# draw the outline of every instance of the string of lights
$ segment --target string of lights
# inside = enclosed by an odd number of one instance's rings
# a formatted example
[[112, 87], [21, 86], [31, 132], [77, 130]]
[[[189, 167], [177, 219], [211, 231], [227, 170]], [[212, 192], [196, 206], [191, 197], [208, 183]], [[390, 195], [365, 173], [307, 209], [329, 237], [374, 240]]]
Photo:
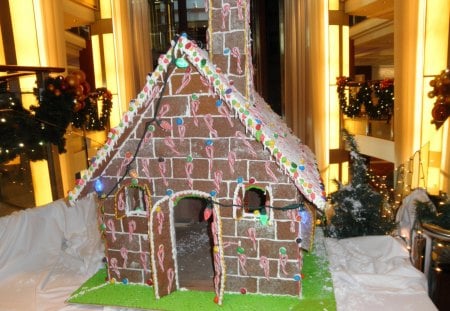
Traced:
[[113, 193], [118, 186], [119, 186], [129, 173], [132, 166], [136, 159], [138, 153], [144, 140], [146, 133], [148, 129], [151, 124], [156, 123], [161, 128], [161, 122], [158, 118], [158, 114], [160, 109], [161, 103], [165, 89], [167, 85], [168, 80], [172, 72], [175, 68], [175, 58], [172, 59], [168, 66], [167, 73], [163, 81], [162, 86], [159, 97], [155, 104], [154, 113], [152, 119], [145, 123], [144, 130], [139, 140], [134, 153], [129, 163], [125, 166], [125, 170], [119, 179], [107, 193], [105, 197], [107, 197]]
[[227, 204], [216, 201], [211, 197], [206, 198], [207, 202], [206, 208], [208, 208], [212, 209], [214, 204], [223, 207], [230, 207], [247, 208], [250, 210], [262, 210], [266, 208], [269, 208], [275, 210], [279, 210], [284, 211], [296, 209], [304, 210], [304, 204], [303, 202], [290, 204], [280, 207], [273, 206], [269, 205], [253, 206], [246, 206], [239, 204]]

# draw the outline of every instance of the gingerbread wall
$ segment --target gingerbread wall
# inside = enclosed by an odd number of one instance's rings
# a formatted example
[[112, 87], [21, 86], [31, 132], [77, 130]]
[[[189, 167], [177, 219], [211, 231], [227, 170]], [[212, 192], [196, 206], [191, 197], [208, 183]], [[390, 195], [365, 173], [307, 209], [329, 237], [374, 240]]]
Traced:
[[[126, 133], [127, 135], [113, 152], [114, 156], [105, 167], [102, 176], [106, 189], [110, 189], [121, 177], [130, 158], [137, 148], [140, 138], [144, 137], [135, 161], [131, 166], [131, 173], [120, 186], [130, 184], [134, 177], [139, 184], [147, 184], [151, 194], [151, 204], [160, 200], [166, 195], [191, 190], [210, 194], [214, 200], [224, 205], [233, 203], [237, 185], [271, 187], [271, 205], [280, 207], [299, 202], [299, 192], [285, 173], [280, 171], [275, 161], [259, 142], [245, 134], [246, 130], [240, 121], [234, 118], [227, 107], [217, 96], [213, 96], [193, 67], [189, 69], [176, 69], [168, 81], [160, 108], [160, 125], [152, 124], [144, 135], [144, 125], [152, 116], [152, 109], [138, 114], [137, 126]], [[226, 280], [225, 291], [300, 295], [301, 254], [297, 243], [299, 218], [296, 210], [274, 212], [269, 224], [263, 225], [253, 215], [245, 216], [238, 219], [233, 218], [233, 207], [220, 207], [221, 235], [221, 245], [225, 262]], [[107, 246], [109, 275], [119, 280], [126, 278], [129, 282], [144, 283], [151, 279], [150, 251], [148, 236], [147, 215], [118, 218], [116, 206], [117, 199], [114, 195], [119, 187], [109, 197], [102, 201], [104, 214], [102, 220]], [[189, 83], [180, 88], [187, 71], [189, 75]], [[173, 257], [170, 249], [166, 249], [166, 261]], [[170, 212], [166, 211], [166, 221], [170, 221]]]

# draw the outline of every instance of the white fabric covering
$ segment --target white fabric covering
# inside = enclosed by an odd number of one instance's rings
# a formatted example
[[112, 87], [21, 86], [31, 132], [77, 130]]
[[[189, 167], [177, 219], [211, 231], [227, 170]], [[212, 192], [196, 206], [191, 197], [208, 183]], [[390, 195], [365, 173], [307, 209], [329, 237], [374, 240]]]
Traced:
[[427, 283], [424, 274], [411, 265], [408, 252], [402, 240], [388, 236], [367, 236], [339, 240], [327, 238], [325, 243], [330, 263], [330, 270], [332, 275], [338, 311], [351, 310], [377, 311], [381, 310], [386, 311], [390, 310], [401, 311], [419, 310], [424, 311], [437, 309], [429, 298], [427, 292]]
[[66, 305], [65, 301], [71, 293], [100, 268], [104, 254], [97, 223], [97, 214], [94, 194], [91, 194], [77, 202], [76, 206], [68, 207], [64, 200], [59, 200], [44, 206], [14, 213], [8, 216], [0, 218], [0, 281], [0, 310], [18, 311], [49, 310], [96, 310], [94, 308]]
[[[17, 311], [35, 311], [126, 310], [108, 307], [94, 306], [70, 305], [64, 303], [70, 294], [101, 267], [104, 250], [98, 230], [95, 195], [91, 194], [69, 208], [62, 199], [41, 207], [31, 209], [0, 218], [0, 310]], [[367, 311], [378, 310], [436, 310], [426, 293], [426, 284], [423, 274], [416, 270], [409, 264], [408, 255], [401, 244], [392, 237], [362, 237], [342, 240], [325, 239], [334, 285], [338, 310]]]
[[396, 215], [396, 220], [399, 225], [399, 230], [398, 234], [405, 240], [408, 246], [411, 246], [414, 238], [414, 236], [411, 236], [411, 231], [415, 225], [416, 217], [416, 203], [417, 201], [430, 204], [432, 210], [434, 211], [437, 209], [431, 201], [425, 189], [418, 188], [415, 189], [407, 196], [402, 200], [402, 203], [399, 208]]

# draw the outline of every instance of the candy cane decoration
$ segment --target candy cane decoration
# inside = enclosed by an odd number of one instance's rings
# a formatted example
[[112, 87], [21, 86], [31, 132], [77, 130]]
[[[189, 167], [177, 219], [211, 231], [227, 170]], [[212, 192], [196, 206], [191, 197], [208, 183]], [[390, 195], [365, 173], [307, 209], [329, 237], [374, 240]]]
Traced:
[[115, 228], [115, 224], [113, 220], [111, 219], [110, 218], [107, 222], [107, 227], [110, 229], [112, 237], [112, 241], [114, 242], [116, 241]]
[[184, 124], [180, 124], [179, 126], [178, 124], [178, 132], [182, 142], [183, 141], [184, 141], [185, 134], [186, 130], [186, 128]]
[[168, 291], [168, 295], [170, 293], [173, 285], [174, 276], [174, 272], [172, 268], [169, 268], [167, 271], [168, 284], [167, 289]]
[[145, 134], [144, 139], [144, 143], [148, 143], [150, 140], [151, 139], [153, 138], [153, 131], [147, 131]]
[[278, 183], [278, 179], [276, 177], [270, 167], [270, 162], [268, 161], [266, 161], [265, 166], [266, 173], [271, 177], [273, 182]]
[[208, 12], [209, 8], [209, 0], [204, 0], [205, 13], [206, 12]]
[[242, 74], [243, 72], [242, 68], [241, 67], [241, 55], [238, 47], [233, 47], [231, 51], [232, 56], [235, 58], [236, 58], [237, 70], [238, 74]]
[[234, 174], [235, 170], [234, 171], [234, 166], [236, 158], [236, 153], [234, 151], [230, 151], [228, 154], [228, 162], [231, 174]]
[[238, 242], [234, 242], [228, 241], [224, 243], [223, 246], [224, 249], [230, 246], [235, 245], [239, 246], [241, 244]]
[[168, 136], [166, 137], [165, 137], [164, 141], [165, 145], [169, 147], [171, 151], [177, 155], [181, 155], [180, 154], [176, 149], [175, 143], [174, 142], [172, 138]]
[[241, 0], [237, 0], [238, 14], [238, 16], [239, 20], [243, 20], [244, 19], [243, 14], [243, 1]]
[[158, 260], [159, 265], [162, 271], [164, 272], [164, 256], [165, 258], [164, 246], [162, 243], [159, 247], [157, 254]]
[[140, 258], [141, 264], [144, 270], [144, 273], [147, 273], [148, 272], [147, 263], [147, 254], [143, 252], [140, 253]]
[[149, 194], [148, 196], [146, 192], [144, 193], [144, 197], [145, 205], [146, 215], [149, 216], [149, 208], [147, 207], [151, 206], [151, 204]]
[[211, 224], [211, 234], [213, 237], [213, 244], [216, 245], [217, 245], [218, 241], [217, 232], [217, 225], [215, 219]]
[[110, 263], [110, 269], [115, 272], [118, 278], [120, 279], [120, 272], [118, 266], [118, 260], [115, 258], [111, 258]]
[[264, 273], [267, 280], [269, 280], [269, 268], [270, 270], [269, 262], [266, 256], [261, 256], [259, 266], [264, 269]]
[[151, 176], [150, 175], [148, 165], [149, 167], [149, 159], [147, 158], [141, 160], [142, 168], [143, 166], [142, 170], [147, 178], [147, 179], [151, 179]]
[[222, 116], [226, 117], [230, 125], [230, 127], [234, 127], [234, 124], [231, 119], [231, 116], [228, 109], [225, 105], [224, 106], [223, 104], [218, 107], [219, 112]]
[[257, 154], [254, 149], [248, 141], [246, 135], [244, 134], [240, 131], [236, 131], [235, 136], [238, 138], [242, 139], [244, 144], [247, 146], [251, 154], [256, 157], [257, 155]]
[[215, 270], [214, 283], [215, 291], [217, 296], [219, 296], [219, 292], [220, 286], [219, 287], [220, 281], [221, 268], [220, 263], [220, 257], [219, 252], [216, 252], [214, 255], [214, 266]]
[[117, 173], [117, 176], [121, 175], [124, 168], [128, 166], [131, 162], [133, 159], [131, 152], [130, 153], [129, 151], [125, 153], [125, 157], [122, 161], [120, 168]]
[[136, 222], [133, 220], [132, 220], [128, 222], [128, 228], [129, 242], [133, 241], [132, 240], [132, 237], [134, 232], [136, 228]]
[[165, 161], [160, 161], [162, 162], [158, 162], [159, 171], [161, 176], [163, 180], [164, 185], [167, 186], [168, 186], [168, 182], [165, 175], [166, 171], [166, 165]]
[[159, 126], [164, 130], [168, 132], [170, 132], [173, 128], [172, 126], [168, 121], [164, 120], [159, 122]]
[[169, 104], [165, 103], [167, 104], [162, 105], [158, 114], [158, 118], [162, 118], [170, 111], [170, 107]]
[[246, 262], [247, 258], [246, 255], [243, 254], [239, 254], [238, 257], [239, 263], [241, 270], [244, 275], [247, 275], [247, 271], [245, 267], [246, 266]]
[[200, 76], [200, 77], [202, 84], [208, 88], [208, 96], [213, 96], [214, 94], [214, 89], [213, 85], [208, 78], [206, 78], [202, 76]]
[[222, 181], [223, 174], [224, 173], [220, 170], [214, 172], [214, 182], [215, 188], [218, 194], [220, 191], [220, 185]]
[[286, 254], [281, 254], [280, 252], [279, 257], [279, 261], [282, 271], [285, 275], [289, 275], [288, 274], [286, 270], [286, 266], [288, 258], [288, 255]]
[[191, 67], [187, 67], [183, 76], [181, 84], [177, 90], [176, 90], [175, 94], [179, 94], [189, 83], [191, 80], [191, 71], [192, 71]]
[[256, 229], [254, 228], [248, 228], [248, 235], [251, 240], [253, 244], [253, 248], [254, 250], [258, 249], [256, 247]]
[[214, 149], [213, 145], [209, 145], [205, 147], [205, 150], [208, 158], [209, 164], [209, 170], [212, 171], [212, 162], [214, 155]]
[[156, 213], [156, 217], [158, 224], [158, 233], [161, 235], [163, 227], [164, 220], [165, 218], [164, 214], [162, 210], [160, 210]]
[[145, 106], [145, 109], [151, 101], [151, 100], [156, 98], [160, 90], [160, 87], [157, 85], [155, 85], [152, 89], [150, 93], [150, 99]]
[[191, 111], [194, 118], [194, 123], [197, 128], [198, 126], [198, 122], [197, 113], [199, 106], [200, 102], [197, 100], [193, 100], [191, 103]]
[[221, 13], [222, 15], [222, 29], [225, 29], [226, 26], [225, 21], [226, 17], [229, 15], [230, 9], [230, 4], [228, 3], [224, 3], [222, 9]]
[[188, 182], [189, 187], [192, 191], [193, 187], [193, 180], [191, 176], [191, 175], [193, 171], [193, 163], [191, 162], [187, 162], [185, 165], [185, 170]]
[[217, 132], [213, 127], [214, 120], [210, 114], [208, 114], [204, 116], [204, 120], [209, 130], [211, 136], [216, 138], [218, 137], [218, 133]]
[[290, 225], [290, 232], [294, 233], [295, 231], [296, 212], [295, 210], [289, 210], [288, 212], [288, 216], [291, 220]]
[[125, 193], [121, 192], [118, 197], [117, 205], [117, 209], [120, 211], [126, 210], [125, 209], [125, 205], [124, 194]]
[[[169, 104], [164, 104], [161, 108], [158, 114], [158, 119], [160, 119], [164, 117], [170, 110], [170, 108]], [[160, 127], [166, 131], [170, 131], [172, 130], [172, 126], [168, 121], [164, 120], [158, 123]]]
[[120, 249], [120, 253], [124, 261], [123, 262], [123, 268], [125, 269], [127, 267], [128, 251], [125, 247], [123, 247]]

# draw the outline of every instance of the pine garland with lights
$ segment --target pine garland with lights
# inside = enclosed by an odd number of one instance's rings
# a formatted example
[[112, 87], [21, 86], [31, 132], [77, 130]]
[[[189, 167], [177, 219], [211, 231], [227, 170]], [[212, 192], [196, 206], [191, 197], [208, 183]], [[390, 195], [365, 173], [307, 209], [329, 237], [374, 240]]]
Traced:
[[[359, 101], [351, 94], [349, 100], [347, 98], [346, 93], [345, 95], [345, 90], [349, 81], [349, 79], [345, 77], [338, 77], [337, 80], [337, 89], [340, 107], [341, 111], [347, 116], [353, 118], [353, 117], [357, 117], [360, 115], [361, 111], [361, 106]], [[349, 101], [348, 105], [346, 101]]]
[[370, 118], [375, 119], [383, 119], [390, 120], [392, 116], [393, 112], [394, 98], [394, 85], [393, 80], [389, 79], [384, 79], [383, 81], [377, 82], [373, 84], [374, 93], [378, 100], [377, 105], [374, 105], [369, 114], [368, 112]]
[[[97, 88], [94, 92], [90, 94], [85, 100], [84, 106], [79, 110], [74, 113], [72, 123], [74, 127], [90, 131], [94, 130], [96, 131], [105, 130], [109, 124], [109, 118], [112, 106], [112, 93], [105, 88]], [[98, 101], [102, 101], [102, 110], [100, 116], [99, 115], [97, 103]]]
[[[370, 119], [384, 119], [388, 120], [392, 117], [394, 100], [394, 87], [393, 80], [389, 79], [385, 79], [381, 81], [376, 81], [360, 83], [352, 82], [346, 77], [337, 77], [337, 89], [340, 108], [343, 114], [351, 118], [360, 117], [362, 113], [362, 107], [364, 104], [365, 112]], [[347, 97], [344, 90], [349, 87], [357, 87], [358, 89], [356, 96], [351, 94]], [[378, 100], [374, 103], [373, 96], [375, 96]]]
[[[108, 125], [112, 104], [112, 94], [105, 88], [99, 88], [90, 93], [90, 86], [86, 81], [84, 72], [80, 70], [75, 70], [66, 76], [49, 77], [45, 80], [42, 92], [35, 88], [35, 95], [39, 100], [37, 106], [31, 106], [29, 110], [24, 109], [20, 100], [7, 90], [6, 81], [2, 81], [0, 92], [0, 163], [5, 163], [22, 154], [32, 161], [46, 159], [47, 155], [46, 147], [49, 143], [57, 146], [59, 153], [64, 153], [66, 142], [65, 136], [66, 130], [70, 124], [77, 128], [81, 128], [85, 130], [104, 130]], [[97, 105], [98, 101], [102, 101], [102, 111], [99, 117]]]
[[351, 181], [346, 186], [336, 181], [338, 185], [338, 190], [330, 195], [332, 205], [334, 209], [334, 214], [325, 227], [325, 234], [330, 237], [339, 238], [344, 238], [368, 235], [383, 235], [390, 234], [396, 226], [396, 222], [383, 214], [383, 205], [385, 204], [383, 195], [375, 191], [370, 184], [370, 180], [366, 164], [366, 159], [360, 154], [354, 137], [344, 130], [343, 135], [350, 150], [351, 163], [350, 170]]
[[6, 89], [6, 81], [2, 81], [0, 89], [0, 164], [13, 160], [18, 155], [22, 155], [31, 160], [38, 160], [46, 157], [46, 150], [45, 145], [41, 137], [42, 132], [40, 123], [35, 120], [30, 112], [23, 108], [22, 102]]
[[40, 122], [42, 130], [41, 132], [43, 140], [57, 146], [59, 154], [65, 152], [65, 145], [66, 141], [64, 136], [66, 131], [66, 129], [72, 120], [72, 114], [75, 104], [75, 93], [69, 90], [66, 81], [62, 76], [57, 76], [59, 77], [46, 79], [44, 89], [40, 95], [41, 99], [38, 106], [31, 106], [30, 109], [35, 112], [35, 119]]

